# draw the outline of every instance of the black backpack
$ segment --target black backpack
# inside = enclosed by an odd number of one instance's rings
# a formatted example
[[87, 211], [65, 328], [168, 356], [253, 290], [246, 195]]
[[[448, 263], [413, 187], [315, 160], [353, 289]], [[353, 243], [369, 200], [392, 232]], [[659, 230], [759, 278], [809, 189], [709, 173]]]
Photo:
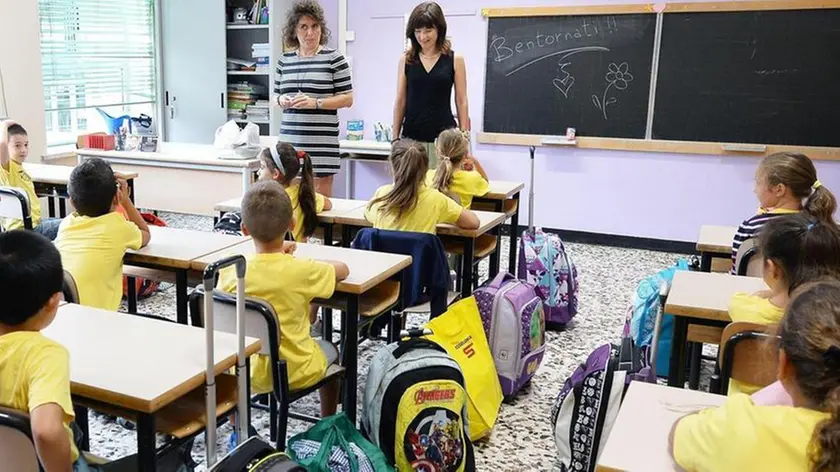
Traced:
[[286, 454], [277, 451], [259, 438], [255, 436], [250, 438], [228, 454], [211, 468], [209, 472], [306, 472], [304, 468], [290, 459]]

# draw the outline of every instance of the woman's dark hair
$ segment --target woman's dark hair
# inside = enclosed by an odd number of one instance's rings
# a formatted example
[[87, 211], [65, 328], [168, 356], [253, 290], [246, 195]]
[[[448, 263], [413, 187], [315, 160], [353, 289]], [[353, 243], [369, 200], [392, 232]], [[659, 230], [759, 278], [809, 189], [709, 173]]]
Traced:
[[759, 250], [764, 259], [773, 261], [776, 266], [780, 268], [791, 293], [804, 284], [825, 277], [840, 278], [840, 231], [834, 223], [826, 224], [806, 214], [792, 214], [777, 217], [767, 222], [762, 228], [758, 236]]
[[402, 139], [393, 145], [389, 158], [394, 178], [394, 184], [391, 190], [384, 195], [369, 202], [367, 208], [371, 208], [378, 203], [383, 203], [379, 209], [379, 213], [396, 213], [397, 218], [410, 211], [416, 206], [421, 186], [424, 185], [425, 176], [428, 168], [429, 159], [425, 148], [418, 143], [409, 139]]
[[298, 196], [298, 202], [293, 202], [293, 209], [299, 204], [304, 216], [303, 221], [298, 223], [303, 225], [303, 235], [308, 238], [314, 233], [318, 225], [314, 179], [314, 173], [310, 156], [305, 151], [296, 151], [294, 147], [287, 143], [276, 143], [276, 149], [284, 169], [280, 169], [274, 161], [269, 148], [264, 149], [260, 156], [265, 166], [272, 170], [276, 170], [281, 173], [282, 177], [281, 183], [284, 187], [288, 187], [294, 179], [300, 176], [301, 180]]
[[833, 215], [837, 208], [836, 196], [818, 181], [816, 169], [812, 161], [805, 154], [791, 153], [776, 153], [763, 159], [758, 169], [764, 176], [768, 185], [773, 186], [781, 184], [789, 188], [793, 195], [803, 201], [802, 205], [805, 212], [824, 222], [834, 222]]
[[813, 407], [829, 413], [831, 417], [818, 424], [811, 439], [809, 450], [811, 469], [816, 472], [832, 472], [840, 470], [840, 284], [836, 281], [820, 281], [804, 285], [791, 301], [779, 328], [780, 346], [793, 368], [794, 380], [802, 394]]
[[415, 30], [422, 28], [436, 28], [438, 36], [436, 45], [441, 55], [448, 55], [451, 51], [451, 44], [447, 37], [447, 24], [442, 8], [435, 2], [423, 2], [415, 7], [408, 19], [406, 30], [406, 37], [412, 45], [406, 53], [406, 63], [412, 63], [418, 58], [422, 48], [416, 38], [415, 34]]
[[320, 25], [321, 33], [320, 44], [325, 45], [330, 39], [331, 33], [326, 23], [324, 11], [320, 4], [315, 0], [297, 0], [286, 14], [286, 21], [283, 30], [284, 41], [288, 47], [299, 48], [300, 46], [297, 36], [297, 27], [298, 23], [302, 17], [308, 16], [314, 19]]

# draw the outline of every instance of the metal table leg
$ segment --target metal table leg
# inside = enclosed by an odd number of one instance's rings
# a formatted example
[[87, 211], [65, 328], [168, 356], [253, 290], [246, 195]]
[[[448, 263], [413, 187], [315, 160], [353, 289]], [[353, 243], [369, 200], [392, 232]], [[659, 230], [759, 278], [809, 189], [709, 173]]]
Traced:
[[685, 378], [685, 355], [688, 321], [685, 317], [679, 316], [674, 316], [674, 330], [670, 360], [668, 380], [668, 385], [673, 387], [684, 388]]
[[342, 313], [343, 336], [344, 342], [342, 355], [343, 365], [346, 369], [344, 399], [343, 404], [343, 410], [354, 425], [356, 424], [356, 414], [358, 355], [358, 330], [359, 300], [358, 295], [349, 295], [347, 302], [347, 310]]
[[187, 277], [187, 270], [176, 270], [176, 298], [177, 320], [178, 324], [188, 325], [188, 307], [187, 284], [188, 286]]
[[143, 413], [138, 414], [137, 429], [137, 440], [138, 460], [139, 470], [144, 472], [157, 470], [155, 428], [155, 419], [153, 415]]

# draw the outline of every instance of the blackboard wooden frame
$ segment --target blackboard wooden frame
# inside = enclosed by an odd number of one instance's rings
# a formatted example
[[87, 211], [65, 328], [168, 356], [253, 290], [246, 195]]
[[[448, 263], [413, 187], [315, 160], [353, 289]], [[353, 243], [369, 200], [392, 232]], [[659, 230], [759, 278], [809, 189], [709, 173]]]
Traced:
[[[647, 139], [627, 139], [577, 136], [575, 147], [589, 149], [698, 154], [721, 156], [731, 155], [735, 156], [744, 155], [760, 157], [779, 152], [800, 152], [819, 160], [840, 160], [840, 148], [828, 147], [711, 142], [660, 140], [651, 139], [652, 111], [648, 119]], [[721, 2], [703, 3], [680, 3], [668, 4], [658, 12], [657, 36], [661, 34], [662, 16], [670, 13], [731, 12], [826, 9], [840, 9], [840, 0], [790, 0], [784, 1]], [[633, 14], [657, 12], [655, 4], [637, 4], [631, 5], [568, 6], [556, 7], [519, 7], [482, 9], [482, 15], [488, 18], [513, 17], [583, 15]], [[545, 139], [558, 137], [535, 135], [479, 132], [477, 136], [479, 143], [527, 146], [552, 146]], [[658, 68], [659, 55], [657, 50], [653, 60]], [[652, 101], [655, 100], [655, 78], [652, 90]]]

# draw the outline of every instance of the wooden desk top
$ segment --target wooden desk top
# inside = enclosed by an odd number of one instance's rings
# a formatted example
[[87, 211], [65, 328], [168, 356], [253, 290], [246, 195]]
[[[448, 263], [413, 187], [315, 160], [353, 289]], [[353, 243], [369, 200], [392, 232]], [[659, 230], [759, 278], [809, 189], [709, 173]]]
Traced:
[[503, 200], [511, 198], [515, 194], [522, 191], [524, 188], [524, 182], [522, 182], [490, 180], [489, 183], [490, 188], [489, 192], [480, 198], [495, 200]]
[[213, 253], [249, 240], [249, 237], [228, 235], [224, 234], [164, 227], [150, 226], [151, 236], [150, 243], [145, 247], [135, 251], [130, 249], [125, 255], [125, 264], [153, 264], [178, 269], [189, 269], [191, 261], [207, 254]]
[[700, 231], [696, 247], [697, 251], [719, 254], [731, 255], [733, 239], [738, 227], [730, 226], [724, 226], [702, 225]]
[[[412, 257], [402, 255], [304, 243], [297, 243], [295, 257], [319, 260], [332, 260], [344, 262], [349, 267], [349, 277], [336, 284], [336, 292], [354, 294], [363, 294], [406, 267], [411, 266]], [[224, 257], [236, 254], [249, 255], [255, 252], [253, 243], [249, 241], [213, 254], [209, 254], [193, 261], [192, 270], [203, 271], [208, 264]]]
[[[205, 334], [203, 329], [72, 304], [61, 305], [54, 321], [43, 333], [66, 347], [70, 353], [72, 393], [111, 405], [146, 413], [153, 413], [204, 383], [205, 377]], [[214, 359], [217, 375], [235, 366], [237, 350], [236, 335], [218, 332], [215, 335]], [[246, 338], [246, 352], [248, 356], [259, 351], [261, 342], [255, 338]]]
[[675, 315], [728, 322], [730, 319], [728, 311], [728, 306], [733, 295], [738, 292], [754, 293], [768, 288], [762, 278], [737, 276], [726, 274], [685, 271], [677, 271], [670, 289], [665, 308], [666, 313]]
[[[474, 211], [480, 221], [480, 225], [478, 229], [472, 230], [461, 229], [454, 225], [446, 224], [441, 224], [437, 226], [437, 235], [443, 235], [476, 238], [484, 234], [503, 223], [507, 218], [506, 214], [493, 212], [481, 211]], [[343, 213], [334, 218], [334, 222], [340, 224], [345, 224], [360, 227], [372, 227], [372, 224], [364, 217], [365, 207], [363, 206]], [[366, 205], [367, 202], [361, 201]]]
[[[29, 163], [24, 163], [23, 168], [30, 176], [33, 182], [58, 185], [68, 185], [70, 175], [74, 167], [69, 166]], [[138, 178], [138, 173], [134, 172], [123, 172], [122, 174], [129, 180]]]
[[108, 151], [89, 149], [77, 149], [77, 156], [93, 156], [108, 159], [121, 159], [135, 161], [139, 164], [143, 163], [150, 164], [155, 162], [166, 163], [204, 165], [219, 167], [246, 168], [255, 170], [259, 168], [259, 159], [224, 159], [219, 156], [227, 155], [228, 151], [218, 149], [211, 145], [184, 143], [161, 142], [158, 146], [158, 152], [122, 151]]
[[726, 400], [725, 396], [640, 382], [632, 382], [622, 404], [606, 444], [599, 457], [596, 471], [606, 472], [631, 471], [644, 471], [657, 472], [678, 470], [668, 451], [668, 437], [675, 422], [685, 415], [709, 407], [719, 406]]
[[[332, 204], [331, 209], [318, 214], [318, 220], [323, 223], [334, 223], [335, 218], [349, 211], [364, 207], [368, 202], [364, 200], [355, 200], [329, 197]], [[218, 203], [214, 207], [214, 211], [219, 212], [225, 212], [240, 211], [241, 207], [241, 197], [231, 199]]]

